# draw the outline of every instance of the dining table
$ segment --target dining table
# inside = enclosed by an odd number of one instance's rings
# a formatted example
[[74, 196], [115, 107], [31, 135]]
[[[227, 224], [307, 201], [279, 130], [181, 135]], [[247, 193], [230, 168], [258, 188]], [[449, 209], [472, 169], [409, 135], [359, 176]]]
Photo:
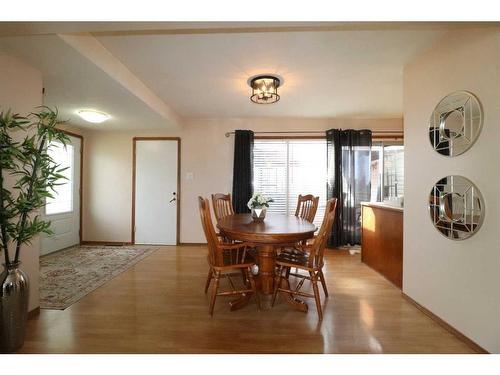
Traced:
[[[217, 226], [222, 235], [232, 240], [245, 242], [248, 243], [256, 248], [258, 271], [257, 278], [257, 285], [259, 292], [265, 295], [272, 295], [274, 288], [275, 269], [276, 265], [275, 260], [277, 252], [280, 248], [293, 245], [314, 237], [314, 233], [317, 229], [315, 225], [308, 221], [297, 216], [272, 213], [268, 213], [263, 221], [255, 221], [250, 213], [228, 215], [218, 221]], [[297, 309], [307, 312], [307, 305], [289, 294], [283, 295], [287, 302]], [[232, 304], [231, 308], [235, 309], [246, 303], [248, 297]], [[284, 283], [288, 283], [288, 280], [283, 280]]]

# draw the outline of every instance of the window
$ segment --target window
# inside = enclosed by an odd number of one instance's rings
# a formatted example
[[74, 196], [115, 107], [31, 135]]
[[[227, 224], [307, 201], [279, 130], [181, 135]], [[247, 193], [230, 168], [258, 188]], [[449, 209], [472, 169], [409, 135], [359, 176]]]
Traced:
[[254, 191], [259, 192], [268, 197], [273, 198], [274, 202], [270, 204], [269, 212], [294, 215], [299, 194], [312, 194], [320, 197], [319, 205], [314, 223], [320, 226], [326, 206], [327, 156], [326, 140], [307, 139], [295, 140], [254, 140]]
[[379, 145], [372, 145], [371, 156], [371, 195], [370, 202], [377, 202], [381, 201], [382, 179], [383, 147]]
[[391, 146], [384, 146], [384, 152], [383, 185], [384, 186], [383, 193], [384, 191], [383, 200], [393, 200], [402, 197], [404, 193], [404, 146], [398, 145]]
[[50, 215], [71, 212], [73, 209], [73, 163], [74, 159], [73, 157], [74, 149], [72, 145], [68, 145], [64, 146], [61, 142], [52, 142], [48, 148], [48, 153], [54, 162], [62, 168], [69, 167], [61, 173], [68, 179], [66, 180], [61, 180], [59, 185], [55, 186], [55, 192], [51, 192], [54, 198], [47, 198], [45, 209], [46, 215]]
[[400, 144], [386, 144], [381, 142], [373, 144], [371, 155], [371, 202], [382, 201], [397, 201], [403, 198], [404, 192], [404, 146]]
[[[254, 143], [254, 191], [262, 193], [267, 197], [273, 198], [274, 202], [270, 204], [269, 212], [294, 215], [299, 194], [312, 194], [320, 197], [319, 205], [314, 223], [321, 226], [327, 199], [327, 154], [326, 139], [308, 139], [270, 140], [256, 139]], [[371, 152], [371, 196], [364, 197], [360, 200], [382, 201], [402, 199], [404, 191], [404, 146], [400, 144], [379, 142], [373, 144]]]

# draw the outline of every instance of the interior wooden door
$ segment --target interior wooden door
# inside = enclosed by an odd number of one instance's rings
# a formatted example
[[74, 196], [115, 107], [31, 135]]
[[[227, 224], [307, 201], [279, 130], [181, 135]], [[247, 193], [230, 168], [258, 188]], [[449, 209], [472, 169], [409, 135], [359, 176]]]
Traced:
[[135, 139], [135, 190], [134, 239], [136, 244], [147, 244], [176, 245], [177, 241], [178, 169], [178, 155], [179, 147], [178, 140], [162, 139]]

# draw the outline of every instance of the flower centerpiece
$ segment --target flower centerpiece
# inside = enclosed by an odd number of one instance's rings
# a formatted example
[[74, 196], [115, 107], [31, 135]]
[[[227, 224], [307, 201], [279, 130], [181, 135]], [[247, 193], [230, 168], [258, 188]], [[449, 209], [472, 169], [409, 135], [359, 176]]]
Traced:
[[269, 203], [273, 202], [273, 198], [267, 198], [260, 193], [254, 193], [254, 194], [247, 204], [247, 205], [251, 210], [252, 218], [254, 221], [261, 222], [265, 219], [266, 213], [267, 208], [269, 207]]

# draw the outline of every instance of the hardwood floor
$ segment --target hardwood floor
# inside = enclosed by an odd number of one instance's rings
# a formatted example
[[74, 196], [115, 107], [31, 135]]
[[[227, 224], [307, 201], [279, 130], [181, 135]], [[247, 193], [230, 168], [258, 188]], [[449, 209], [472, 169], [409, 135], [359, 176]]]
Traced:
[[472, 353], [472, 349], [429, 318], [401, 296], [401, 292], [389, 282], [361, 262], [359, 256], [352, 256], [345, 252], [327, 251], [325, 273], [330, 297], [323, 302], [324, 320], [319, 324], [314, 302], [308, 299], [309, 310], [307, 314], [294, 310], [279, 297], [274, 308], [258, 311], [253, 302], [241, 310], [231, 312], [227, 303], [231, 298], [218, 297], [213, 318], [208, 313], [208, 297], [203, 291], [207, 273], [206, 248], [201, 246], [163, 247], [64, 311], [42, 310], [38, 317], [28, 322], [28, 332], [22, 353]]

